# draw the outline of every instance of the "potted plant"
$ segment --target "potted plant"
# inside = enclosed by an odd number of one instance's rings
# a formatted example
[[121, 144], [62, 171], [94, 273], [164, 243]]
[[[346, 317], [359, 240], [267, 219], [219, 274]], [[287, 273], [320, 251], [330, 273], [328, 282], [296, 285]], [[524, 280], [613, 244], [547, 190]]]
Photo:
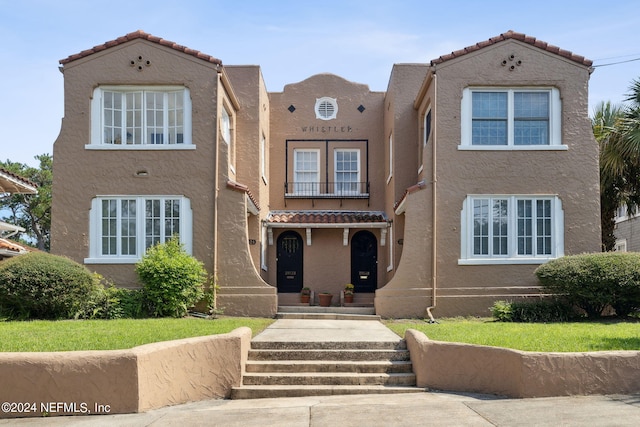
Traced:
[[300, 295], [301, 303], [309, 303], [310, 299], [311, 289], [307, 287], [303, 287]]
[[346, 284], [344, 290], [344, 302], [347, 303], [353, 303], [354, 295], [354, 285], [352, 284]]
[[322, 292], [318, 294], [319, 304], [320, 306], [325, 307], [329, 307], [331, 304], [332, 299], [333, 295], [331, 293], [327, 292]]

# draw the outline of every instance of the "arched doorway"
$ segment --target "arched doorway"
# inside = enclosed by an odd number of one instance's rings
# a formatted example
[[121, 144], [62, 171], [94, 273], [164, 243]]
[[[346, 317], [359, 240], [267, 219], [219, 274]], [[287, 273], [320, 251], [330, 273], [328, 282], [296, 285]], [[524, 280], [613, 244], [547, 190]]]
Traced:
[[377, 288], [377, 239], [370, 231], [363, 230], [354, 234], [351, 241], [351, 280], [354, 285], [355, 293], [373, 293]]
[[303, 241], [300, 235], [294, 231], [285, 231], [277, 238], [277, 285], [278, 293], [296, 293], [300, 292], [303, 286]]

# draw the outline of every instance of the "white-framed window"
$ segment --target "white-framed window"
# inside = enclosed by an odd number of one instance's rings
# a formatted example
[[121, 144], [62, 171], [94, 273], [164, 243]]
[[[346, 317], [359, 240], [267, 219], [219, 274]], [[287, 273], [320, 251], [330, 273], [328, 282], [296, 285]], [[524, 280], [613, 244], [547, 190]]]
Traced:
[[85, 263], [135, 263], [142, 257], [148, 248], [160, 242], [165, 242], [174, 235], [178, 235], [187, 252], [191, 253], [192, 229], [192, 213], [189, 199], [182, 196], [101, 196], [93, 199], [90, 214], [90, 240], [89, 257], [85, 259]]
[[220, 130], [222, 137], [223, 141], [228, 144], [231, 144], [231, 121], [229, 113], [225, 107], [223, 107], [220, 119]]
[[387, 183], [388, 185], [391, 180], [393, 175], [393, 136], [394, 135], [390, 134], [389, 139], [389, 162], [388, 167], [389, 173], [387, 179]]
[[191, 138], [191, 100], [188, 88], [176, 86], [159, 87], [131, 86], [101, 86], [94, 90], [91, 106], [91, 139], [86, 148], [95, 149], [193, 149]]
[[387, 267], [387, 272], [393, 271], [394, 267], [394, 236], [393, 229], [394, 231], [394, 226], [392, 223], [389, 227], [388, 234], [389, 245], [388, 246], [389, 254], [388, 252], [389, 257], [389, 261]]
[[317, 195], [320, 191], [320, 150], [316, 149], [294, 149], [294, 194], [299, 195]]
[[355, 149], [335, 149], [334, 154], [334, 177], [335, 184], [334, 193], [341, 195], [354, 195], [360, 193], [360, 150]]
[[261, 239], [260, 243], [261, 255], [261, 259], [260, 263], [262, 271], [268, 271], [267, 260], [267, 253], [268, 231], [267, 227], [263, 224], [261, 228]]
[[424, 117], [424, 121], [423, 126], [424, 130], [423, 135], [423, 146], [426, 147], [430, 139], [432, 131], [432, 118], [431, 107], [428, 107], [428, 108]]
[[267, 158], [266, 139], [263, 133], [260, 140], [260, 157], [261, 171], [261, 175], [264, 185], [268, 183], [267, 177], [268, 173], [267, 168]]
[[338, 106], [336, 98], [325, 97], [321, 97], [316, 99], [315, 107], [314, 108], [316, 115], [316, 119], [326, 120], [337, 119]]
[[621, 240], [616, 240], [615, 245], [615, 251], [620, 252], [627, 252], [627, 240], [625, 239], [619, 239]]
[[539, 264], [564, 255], [564, 217], [561, 200], [556, 196], [494, 195], [474, 195], [467, 197], [463, 203], [461, 218], [461, 257], [458, 264]]
[[562, 145], [561, 130], [561, 103], [559, 90], [555, 88], [514, 88], [464, 88], [461, 106], [461, 140], [460, 149], [485, 150], [498, 150], [502, 149], [517, 150], [566, 150], [566, 146]]

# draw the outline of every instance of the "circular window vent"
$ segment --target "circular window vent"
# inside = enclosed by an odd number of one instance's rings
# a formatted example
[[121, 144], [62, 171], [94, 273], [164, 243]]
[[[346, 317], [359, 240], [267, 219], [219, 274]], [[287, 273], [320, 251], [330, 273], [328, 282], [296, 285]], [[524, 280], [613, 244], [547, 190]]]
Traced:
[[337, 103], [335, 98], [324, 97], [316, 99], [315, 109], [316, 117], [317, 119], [328, 120], [335, 119], [337, 115], [338, 108]]

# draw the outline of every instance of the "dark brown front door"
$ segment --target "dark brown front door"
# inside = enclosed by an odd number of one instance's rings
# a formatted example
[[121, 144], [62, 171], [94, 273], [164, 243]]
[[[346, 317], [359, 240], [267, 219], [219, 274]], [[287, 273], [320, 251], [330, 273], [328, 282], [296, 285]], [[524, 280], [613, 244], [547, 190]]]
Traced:
[[300, 292], [303, 286], [303, 241], [300, 235], [294, 231], [285, 231], [277, 238], [277, 288], [279, 293], [295, 293]]
[[375, 292], [377, 285], [377, 239], [371, 232], [364, 230], [354, 234], [351, 241], [351, 280], [354, 285], [355, 292], [369, 293]]

